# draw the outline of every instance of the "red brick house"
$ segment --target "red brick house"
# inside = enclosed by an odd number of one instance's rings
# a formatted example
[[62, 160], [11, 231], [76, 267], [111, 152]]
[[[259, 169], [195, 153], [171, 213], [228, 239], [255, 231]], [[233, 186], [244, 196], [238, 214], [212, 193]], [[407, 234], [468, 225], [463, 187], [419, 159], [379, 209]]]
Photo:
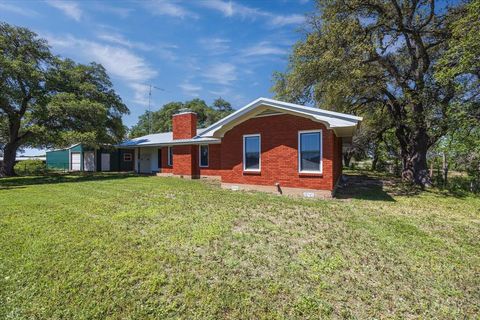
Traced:
[[173, 116], [173, 132], [153, 134], [133, 139], [122, 144], [121, 148], [135, 148], [135, 167], [137, 172], [179, 176], [186, 178], [200, 178], [207, 177], [220, 179], [223, 187], [235, 190], [244, 189], [252, 189], [276, 192], [287, 194], [299, 194], [308, 197], [318, 197], [331, 196], [342, 173], [342, 143], [350, 141], [362, 118], [350, 115], [263, 98], [259, 98], [207, 128], [197, 129], [197, 115], [189, 110], [183, 110]]

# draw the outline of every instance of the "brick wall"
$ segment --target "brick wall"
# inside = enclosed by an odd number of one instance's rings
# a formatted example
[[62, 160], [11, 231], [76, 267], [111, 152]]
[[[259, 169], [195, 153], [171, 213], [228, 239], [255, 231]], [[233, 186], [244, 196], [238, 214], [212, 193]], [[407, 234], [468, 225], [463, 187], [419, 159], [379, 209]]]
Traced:
[[[174, 160], [174, 165], [175, 169], [171, 166], [168, 166], [168, 147], [162, 147], [161, 172], [164, 173], [170, 173], [183, 175], [204, 176], [220, 176], [221, 163], [220, 156], [221, 144], [211, 144], [209, 147], [209, 167], [199, 167], [199, 155], [198, 146], [195, 145], [191, 146], [173, 146]], [[179, 162], [178, 166], [175, 165], [178, 161]], [[189, 156], [191, 153], [192, 157]]]
[[[250, 119], [238, 125], [226, 133], [222, 140], [222, 144], [220, 152], [221, 158], [221, 172], [222, 182], [230, 183], [253, 184], [272, 186], [278, 181], [282, 187], [291, 187], [315, 189], [332, 190], [334, 186], [334, 159], [339, 156], [335, 155], [335, 146], [338, 142], [333, 130], [327, 130], [323, 124], [301, 117], [290, 115], [275, 115], [277, 116], [262, 117]], [[322, 129], [323, 145], [323, 174], [303, 174], [298, 172], [298, 131]], [[261, 134], [261, 173], [251, 173], [243, 172], [243, 134]]]
[[[221, 164], [221, 144], [210, 144], [209, 147], [209, 166], [207, 167], [199, 167], [199, 174], [202, 176], [220, 176]], [[198, 156], [198, 146], [196, 151]], [[199, 163], [197, 160], [197, 165], [198, 167]]]
[[342, 173], [342, 163], [343, 159], [342, 154], [342, 138], [338, 137], [335, 137], [334, 150], [335, 157], [334, 164], [334, 175], [333, 180], [334, 184], [335, 184]]
[[194, 176], [198, 175], [197, 155], [198, 151], [197, 150], [197, 146], [191, 145], [177, 145], [173, 147], [173, 174], [177, 175]]
[[168, 166], [168, 147], [162, 147], [161, 150], [161, 158], [162, 156], [161, 163], [161, 172], [164, 173], [173, 173], [173, 168], [170, 166]]
[[173, 115], [172, 122], [173, 139], [188, 139], [194, 137], [196, 134], [197, 116], [195, 112], [185, 112]]

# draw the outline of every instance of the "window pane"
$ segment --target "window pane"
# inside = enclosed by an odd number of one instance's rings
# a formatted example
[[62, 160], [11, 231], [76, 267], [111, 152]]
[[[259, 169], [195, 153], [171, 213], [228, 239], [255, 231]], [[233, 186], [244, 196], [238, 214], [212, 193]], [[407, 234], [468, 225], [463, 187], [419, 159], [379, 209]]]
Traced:
[[168, 155], [169, 153], [168, 161], [168, 165], [171, 166], [173, 165], [173, 149], [172, 147], [168, 147]]
[[316, 132], [314, 133], [302, 133], [300, 136], [300, 161], [301, 171], [320, 171], [320, 163], [321, 159], [320, 150], [321, 144], [320, 133]]
[[260, 140], [258, 136], [254, 136], [252, 137], [245, 137], [245, 169], [259, 169], [260, 167]]
[[200, 146], [200, 165], [203, 166], [208, 166], [208, 145], [204, 145]]

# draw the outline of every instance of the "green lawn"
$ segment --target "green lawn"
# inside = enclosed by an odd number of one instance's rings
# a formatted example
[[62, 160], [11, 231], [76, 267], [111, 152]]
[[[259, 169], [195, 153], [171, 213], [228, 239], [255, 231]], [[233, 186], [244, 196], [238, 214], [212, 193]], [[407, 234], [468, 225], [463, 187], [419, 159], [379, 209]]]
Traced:
[[0, 179], [0, 319], [80, 319], [103, 318], [119, 319], [166, 318], [202, 319], [389, 318], [477, 318], [480, 312], [480, 199], [468, 195], [456, 196], [427, 192], [412, 196], [394, 195], [396, 188], [366, 187], [353, 193], [350, 187], [338, 200], [322, 201], [295, 199], [264, 194], [226, 191], [205, 182], [168, 178], [119, 175], [32, 177]]

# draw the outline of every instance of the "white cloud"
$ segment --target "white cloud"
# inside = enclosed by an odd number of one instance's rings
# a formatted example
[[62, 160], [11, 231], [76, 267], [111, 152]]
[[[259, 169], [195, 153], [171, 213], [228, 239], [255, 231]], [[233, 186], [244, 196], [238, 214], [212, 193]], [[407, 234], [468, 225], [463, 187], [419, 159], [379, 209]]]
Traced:
[[113, 14], [119, 17], [124, 18], [128, 17], [130, 14], [134, 9], [130, 8], [121, 7], [106, 5], [102, 3], [95, 3], [95, 8], [96, 10], [104, 12]]
[[82, 17], [83, 13], [79, 6], [76, 2], [71, 1], [49, 0], [46, 2], [51, 6], [62, 11], [64, 14], [72, 18], [77, 21], [79, 21]]
[[90, 52], [89, 54], [97, 61], [103, 65], [113, 74], [123, 79], [133, 81], [144, 81], [153, 77], [156, 73], [147, 66], [144, 60], [130, 51], [122, 48], [94, 43], [87, 43], [86, 46]]
[[212, 65], [209, 69], [205, 70], [203, 76], [210, 82], [223, 85], [228, 85], [237, 79], [236, 70], [236, 66], [230, 63], [219, 63]]
[[121, 45], [130, 49], [137, 49], [145, 51], [154, 51], [161, 57], [165, 59], [173, 61], [177, 60], [177, 56], [173, 49], [177, 49], [179, 47], [176, 45], [167, 43], [157, 44], [151, 45], [143, 42], [131, 41], [125, 37], [121, 34], [115, 32], [109, 31], [104, 32], [97, 33], [97, 38], [113, 44]]
[[251, 56], [255, 56], [270, 55], [268, 56], [277, 55], [284, 55], [289, 54], [287, 50], [271, 44], [271, 43], [267, 41], [263, 41], [259, 43], [258, 44], [248, 48], [244, 51], [243, 55], [247, 57]]
[[186, 81], [179, 85], [179, 86], [185, 94], [192, 96], [199, 96], [199, 92], [203, 89], [202, 86], [193, 84], [187, 81]]
[[220, 11], [223, 15], [227, 17], [231, 17], [237, 15], [244, 17], [249, 17], [253, 18], [258, 15], [263, 13], [261, 11], [255, 8], [248, 7], [244, 5], [236, 3], [232, 1], [228, 1], [228, 2], [220, 0], [207, 0], [203, 1], [199, 1], [198, 4], [204, 7], [214, 10]]
[[13, 13], [25, 16], [29, 16], [30, 17], [38, 15], [38, 12], [37, 12], [33, 10], [22, 7], [16, 6], [8, 3], [0, 2], [0, 10], [4, 11], [8, 11]]
[[134, 48], [147, 51], [151, 50], [154, 48], [150, 45], [146, 44], [142, 42], [133, 42], [127, 39], [122, 35], [118, 33], [110, 32], [103, 32], [98, 34], [97, 33], [97, 37], [102, 40], [115, 44], [117, 44], [130, 48]]
[[269, 20], [269, 24], [280, 27], [283, 26], [293, 24], [301, 24], [305, 22], [305, 16], [297, 14], [293, 14], [291, 15], [276, 15], [271, 17], [271, 20]]
[[194, 18], [198, 18], [198, 15], [186, 9], [178, 4], [178, 3], [166, 0], [153, 0], [145, 3], [148, 10], [150, 10], [153, 14], [158, 15], [164, 15], [183, 19], [187, 17]]
[[148, 98], [149, 94], [149, 87], [147, 84], [141, 83], [130, 83], [128, 86], [134, 90], [134, 96], [132, 100], [132, 101], [136, 103], [144, 106], [148, 106], [149, 100]]
[[285, 15], [281, 15], [240, 4], [232, 1], [214, 0], [207, 0], [196, 2], [200, 5], [209, 9], [219, 11], [226, 17], [238, 16], [242, 18], [248, 18], [252, 19], [261, 18], [265, 18], [268, 24], [275, 27], [281, 27], [286, 25], [303, 23], [305, 20], [304, 16], [297, 14]]
[[157, 72], [151, 69], [144, 59], [125, 47], [120, 47], [77, 38], [72, 36], [62, 37], [51, 37], [47, 36], [48, 43], [55, 49], [62, 49], [79, 55], [85, 60], [98, 62], [104, 66], [110, 75], [119, 79], [134, 90], [134, 102], [145, 105], [148, 103], [148, 88], [145, 84], [156, 76]]
[[219, 38], [203, 38], [198, 41], [202, 46], [202, 47], [208, 51], [213, 54], [220, 54], [224, 53], [229, 50], [231, 41], [227, 39]]

